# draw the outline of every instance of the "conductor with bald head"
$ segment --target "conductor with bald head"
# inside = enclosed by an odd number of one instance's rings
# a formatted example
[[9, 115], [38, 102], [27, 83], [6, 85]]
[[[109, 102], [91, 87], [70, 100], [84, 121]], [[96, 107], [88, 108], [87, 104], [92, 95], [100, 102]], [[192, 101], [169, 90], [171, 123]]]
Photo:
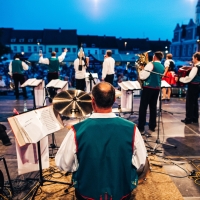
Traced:
[[106, 82], [101, 82], [93, 87], [92, 92], [92, 101], [93, 113], [89, 118], [73, 126], [67, 134], [55, 158], [56, 164], [60, 169], [69, 172], [73, 172], [73, 182], [75, 189], [75, 194], [78, 199], [129, 199], [133, 189], [137, 187], [138, 179], [137, 170], [144, 167], [147, 155], [145, 145], [140, 133], [135, 124], [129, 121], [119, 117], [112, 113], [112, 107], [115, 101], [115, 90], [113, 86]]

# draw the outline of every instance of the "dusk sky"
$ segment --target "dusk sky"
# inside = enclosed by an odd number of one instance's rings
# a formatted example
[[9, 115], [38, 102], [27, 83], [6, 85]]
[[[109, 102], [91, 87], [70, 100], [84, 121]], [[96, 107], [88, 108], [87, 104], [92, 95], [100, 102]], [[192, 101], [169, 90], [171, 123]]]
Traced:
[[55, 0], [1, 0], [0, 10], [0, 27], [8, 28], [33, 30], [52, 29], [77, 29], [77, 35], [86, 35], [113, 36], [125, 38], [148, 38], [151, 40], [158, 40], [159, 38], [162, 40], [172, 40], [173, 36], [173, 32], [177, 23], [181, 24], [188, 24], [190, 19], [195, 19], [195, 8], [198, 0]]

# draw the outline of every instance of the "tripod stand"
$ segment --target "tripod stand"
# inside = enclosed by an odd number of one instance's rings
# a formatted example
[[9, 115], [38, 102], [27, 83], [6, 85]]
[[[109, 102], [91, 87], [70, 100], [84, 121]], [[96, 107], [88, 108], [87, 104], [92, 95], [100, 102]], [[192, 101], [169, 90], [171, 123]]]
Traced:
[[62, 184], [69, 185], [69, 187], [72, 187], [72, 183], [59, 182], [59, 181], [48, 180], [44, 179], [43, 175], [42, 174], [42, 167], [41, 154], [40, 141], [38, 141], [37, 144], [38, 155], [39, 171], [39, 178], [37, 179], [31, 178], [27, 178], [27, 180], [34, 180], [39, 181], [39, 183], [37, 187], [35, 193], [34, 191], [33, 200], [35, 196], [37, 192], [37, 191], [41, 185], [42, 187], [44, 183], [44, 182], [57, 183]]
[[[164, 143], [160, 142], [160, 119], [162, 112], [162, 102], [161, 98], [162, 94], [161, 86], [160, 85], [160, 89], [159, 93], [160, 91], [159, 99], [159, 103], [158, 118], [158, 127], [157, 138], [155, 142], [154, 141], [155, 145], [153, 148], [148, 142], [154, 142], [152, 141], [145, 140], [145, 141], [150, 149], [150, 150], [147, 151], [153, 153], [151, 154], [161, 153], [161, 151], [156, 149], [160, 146], [158, 145], [164, 145], [175, 148], [177, 147], [174, 145]], [[160, 76], [160, 81], [161, 79], [163, 75], [164, 74], [157, 73], [152, 71], [148, 71], [148, 72], [156, 74]]]

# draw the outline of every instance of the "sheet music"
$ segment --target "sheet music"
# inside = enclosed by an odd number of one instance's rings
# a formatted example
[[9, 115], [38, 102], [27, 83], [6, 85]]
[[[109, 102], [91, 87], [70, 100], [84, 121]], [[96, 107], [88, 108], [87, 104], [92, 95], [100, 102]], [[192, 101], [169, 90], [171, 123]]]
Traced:
[[65, 87], [68, 82], [67, 81], [63, 81], [59, 79], [53, 79], [55, 80], [51, 80], [46, 86], [46, 87], [50, 87], [59, 88], [61, 89]]
[[[23, 129], [22, 134], [26, 133], [30, 139], [29, 143], [36, 143], [49, 134], [57, 131], [60, 130], [61, 126], [58, 122], [53, 111], [53, 106], [47, 106], [49, 107], [44, 107], [44, 108], [32, 111], [19, 115], [15, 116], [15, 118], [21, 129]], [[25, 138], [25, 135], [24, 137], [26, 142], [28, 139], [29, 138]]]
[[162, 80], [161, 83], [161, 88], [171, 88], [171, 84], [170, 86], [165, 80]]
[[42, 79], [38, 79], [37, 81], [37, 79], [29, 85], [27, 86], [38, 86], [43, 80]]
[[127, 90], [140, 90], [141, 88], [141, 87], [138, 81], [125, 81], [117, 84], [122, 88], [120, 89]]
[[33, 78], [29, 79], [22, 84], [21, 87], [25, 87], [32, 84], [36, 79], [37, 78]]

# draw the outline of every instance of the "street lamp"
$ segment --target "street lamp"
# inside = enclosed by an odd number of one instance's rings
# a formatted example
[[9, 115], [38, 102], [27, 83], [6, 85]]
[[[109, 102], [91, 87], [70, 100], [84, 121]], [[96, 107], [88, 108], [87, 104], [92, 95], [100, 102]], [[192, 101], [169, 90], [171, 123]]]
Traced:
[[199, 53], [200, 49], [200, 40], [198, 38], [197, 43], [197, 50]]
[[37, 43], [38, 47], [38, 52], [40, 52], [40, 43], [39, 42]]

